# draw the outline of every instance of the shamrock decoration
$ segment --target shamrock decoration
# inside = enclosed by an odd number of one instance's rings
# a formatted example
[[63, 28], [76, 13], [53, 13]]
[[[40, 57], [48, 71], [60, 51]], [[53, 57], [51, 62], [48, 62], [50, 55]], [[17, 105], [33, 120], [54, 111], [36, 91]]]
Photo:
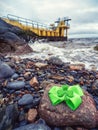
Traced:
[[67, 102], [66, 103], [70, 109], [75, 110], [79, 107], [82, 102], [81, 96], [83, 96], [83, 92], [79, 85], [76, 85], [70, 86], [66, 84], [64, 85], [60, 86], [62, 87], [54, 86], [50, 89], [48, 93], [50, 100], [52, 104], [53, 106], [54, 104], [54, 106], [59, 104], [63, 102]]

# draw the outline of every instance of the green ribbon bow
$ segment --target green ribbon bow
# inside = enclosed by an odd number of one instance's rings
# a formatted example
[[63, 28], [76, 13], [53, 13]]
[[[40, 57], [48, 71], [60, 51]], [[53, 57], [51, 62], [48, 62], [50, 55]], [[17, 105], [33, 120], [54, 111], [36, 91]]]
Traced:
[[83, 92], [79, 85], [76, 85], [70, 86], [66, 84], [67, 85], [62, 85], [61, 87], [55, 86], [54, 86], [49, 90], [48, 94], [51, 101], [52, 105], [54, 105], [54, 106], [59, 104], [64, 101], [65, 103], [66, 101], [66, 104], [71, 108], [69, 109], [76, 110], [82, 102], [81, 96], [83, 96]]

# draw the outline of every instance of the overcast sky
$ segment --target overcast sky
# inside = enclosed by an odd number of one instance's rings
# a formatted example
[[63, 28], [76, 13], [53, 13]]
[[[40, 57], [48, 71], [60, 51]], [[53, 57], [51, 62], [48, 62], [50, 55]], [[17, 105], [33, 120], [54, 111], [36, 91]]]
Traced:
[[53, 23], [57, 18], [62, 17], [60, 18], [68, 16], [72, 19], [70, 22], [71, 30], [70, 28], [70, 33], [85, 33], [89, 32], [98, 33], [98, 0], [0, 0], [0, 16], [7, 16], [7, 14], [11, 14], [19, 16], [26, 18], [33, 19], [31, 20], [39, 21], [43, 23]]

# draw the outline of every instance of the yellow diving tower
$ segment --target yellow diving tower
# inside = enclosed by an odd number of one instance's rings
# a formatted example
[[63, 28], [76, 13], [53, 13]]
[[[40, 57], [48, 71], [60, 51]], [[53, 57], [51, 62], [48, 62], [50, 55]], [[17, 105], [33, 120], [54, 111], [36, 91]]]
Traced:
[[35, 36], [42, 39], [43, 38], [48, 39], [50, 41], [62, 41], [67, 40], [68, 36], [68, 29], [70, 28], [69, 23], [70, 20], [72, 20], [68, 18], [66, 17], [65, 17], [61, 19], [59, 18], [54, 24], [50, 24], [50, 26], [44, 25], [46, 24], [41, 24], [40, 22], [36, 22], [29, 19], [24, 18], [9, 14], [8, 13], [7, 17], [1, 18], [5, 21], [10, 24], [18, 27], [25, 31], [29, 31], [28, 30], [34, 34], [34, 38]]

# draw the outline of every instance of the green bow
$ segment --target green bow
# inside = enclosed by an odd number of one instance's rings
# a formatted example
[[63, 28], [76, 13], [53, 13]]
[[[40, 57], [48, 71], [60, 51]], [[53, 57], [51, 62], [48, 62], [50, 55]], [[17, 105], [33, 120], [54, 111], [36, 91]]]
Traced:
[[81, 96], [83, 96], [83, 92], [79, 85], [76, 85], [70, 86], [66, 84], [67, 85], [62, 85], [61, 87], [55, 86], [54, 86], [49, 90], [48, 94], [51, 101], [52, 105], [54, 105], [54, 106], [59, 104], [64, 101], [65, 103], [66, 101], [66, 103], [72, 110], [76, 110], [82, 102]]

